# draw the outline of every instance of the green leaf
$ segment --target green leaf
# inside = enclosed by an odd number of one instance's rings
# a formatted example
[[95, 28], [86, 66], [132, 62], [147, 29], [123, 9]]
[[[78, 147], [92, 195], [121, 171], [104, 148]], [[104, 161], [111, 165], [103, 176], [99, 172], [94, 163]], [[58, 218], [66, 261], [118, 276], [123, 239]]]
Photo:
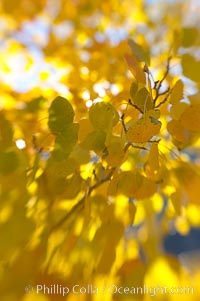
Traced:
[[85, 139], [81, 144], [81, 147], [84, 149], [88, 150], [92, 150], [96, 152], [97, 153], [103, 150], [105, 147], [106, 134], [105, 132], [100, 130], [96, 130], [88, 134]]
[[44, 105], [46, 101], [47, 100], [43, 97], [42, 96], [35, 98], [26, 104], [26, 109], [29, 113], [30, 112], [34, 113], [42, 109], [43, 107], [44, 109]]
[[138, 83], [137, 82], [133, 82], [130, 89], [130, 95], [132, 100], [134, 100], [136, 96], [138, 89]]
[[64, 130], [67, 126], [73, 122], [74, 114], [74, 112], [72, 106], [67, 99], [64, 98], [60, 96], [59, 96], [55, 98], [51, 105], [49, 109], [49, 117], [48, 124], [50, 131], [54, 134], [55, 134]]
[[136, 58], [139, 62], [144, 62], [148, 65], [150, 65], [150, 61], [149, 54], [145, 52], [143, 48], [138, 44], [134, 41], [130, 39], [129, 38], [128, 43], [131, 49], [132, 53]]
[[145, 112], [151, 110], [153, 107], [153, 103], [152, 103], [150, 94], [146, 88], [144, 86], [143, 88], [139, 90], [133, 99], [132, 99], [134, 104], [143, 112]]
[[200, 61], [197, 61], [194, 57], [189, 54], [184, 54], [182, 57], [182, 64], [183, 74], [187, 77], [193, 81], [198, 82], [200, 82], [200, 71], [199, 73], [200, 67]]
[[73, 124], [73, 123], [65, 126], [65, 129], [57, 135], [53, 152], [53, 158], [56, 160], [61, 160], [66, 159], [71, 152], [76, 143], [78, 139], [78, 133], [79, 125], [77, 124]]
[[94, 104], [90, 109], [89, 114], [89, 118], [92, 124], [95, 129], [103, 130], [110, 129], [110, 124], [112, 127], [116, 125], [119, 119], [119, 117], [118, 113], [114, 107], [109, 103], [101, 102]]

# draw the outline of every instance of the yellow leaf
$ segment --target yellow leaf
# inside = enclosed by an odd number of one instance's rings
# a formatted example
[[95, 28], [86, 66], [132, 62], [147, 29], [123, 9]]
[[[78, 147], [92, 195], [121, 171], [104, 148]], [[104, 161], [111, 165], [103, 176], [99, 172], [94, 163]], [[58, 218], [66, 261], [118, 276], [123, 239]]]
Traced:
[[143, 143], [147, 142], [155, 135], [159, 134], [161, 126], [161, 122], [156, 119], [155, 118], [150, 116], [149, 118], [142, 118], [136, 121], [134, 121], [128, 129], [127, 133], [126, 134], [127, 140], [134, 143]]
[[182, 64], [183, 74], [190, 79], [196, 82], [200, 82], [200, 71], [199, 73], [200, 67], [200, 61], [197, 61], [194, 57], [189, 54], [184, 54], [182, 57]]
[[121, 172], [120, 174], [116, 174], [111, 181], [109, 186], [108, 189], [108, 194], [113, 195], [117, 195], [121, 194], [126, 196], [129, 197], [140, 199], [148, 198], [156, 192], [156, 186], [154, 182], [137, 172], [128, 171], [126, 172]]
[[103, 102], [98, 102], [91, 107], [89, 113], [89, 118], [94, 128], [100, 130], [106, 130], [111, 128], [109, 127], [112, 127], [116, 125], [119, 119], [119, 116], [116, 110], [111, 104]]
[[152, 172], [154, 173], [158, 170], [159, 166], [159, 158], [158, 143], [152, 143], [149, 154], [148, 161], [149, 166]]
[[173, 105], [178, 103], [183, 97], [183, 86], [184, 88], [182, 81], [180, 80], [178, 80], [173, 87], [171, 92], [170, 99], [170, 103], [173, 104]]
[[132, 54], [131, 58], [129, 55], [125, 55], [125, 58], [127, 62], [129, 68], [131, 72], [138, 82], [140, 82], [144, 84], [146, 84], [146, 79], [144, 71], [142, 69], [136, 59]]
[[189, 141], [191, 137], [191, 134], [189, 130], [183, 127], [180, 121], [178, 120], [171, 120], [167, 125], [167, 129], [168, 131], [173, 137], [174, 138], [179, 141], [185, 143]]
[[192, 131], [196, 132], [200, 132], [200, 104], [195, 104], [197, 105], [192, 105], [187, 108], [182, 114], [180, 119], [182, 126]]
[[135, 96], [136, 97], [132, 97], [132, 100], [136, 107], [140, 109], [141, 111], [145, 113], [147, 111], [152, 109], [153, 107], [153, 102], [151, 100], [151, 96], [147, 89], [144, 87], [138, 91]]
[[179, 102], [174, 104], [173, 104], [170, 110], [170, 114], [173, 119], [178, 120], [179, 120], [182, 114], [186, 109], [189, 105], [186, 103], [181, 102], [181, 103]]
[[185, 193], [186, 192], [190, 202], [196, 204], [200, 204], [199, 197], [200, 178], [200, 174], [198, 170], [188, 163], [183, 163], [182, 161], [182, 163], [175, 171], [175, 173], [179, 181], [181, 186], [185, 189]]
[[108, 155], [105, 158], [105, 160], [108, 164], [109, 165], [113, 167], [116, 166], [120, 166], [124, 158], [125, 154], [123, 149], [123, 145], [122, 141], [113, 141], [107, 148]]
[[184, 47], [190, 47], [194, 44], [195, 44], [196, 41], [198, 37], [198, 30], [196, 28], [192, 27], [185, 27], [183, 28], [182, 29], [182, 38], [181, 45]]

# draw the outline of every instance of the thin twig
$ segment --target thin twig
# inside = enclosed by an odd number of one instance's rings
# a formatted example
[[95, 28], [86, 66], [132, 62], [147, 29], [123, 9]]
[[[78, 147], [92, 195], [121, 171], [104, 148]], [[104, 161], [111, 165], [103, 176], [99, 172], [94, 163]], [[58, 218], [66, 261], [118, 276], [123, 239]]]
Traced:
[[121, 120], [123, 128], [125, 133], [127, 133], [127, 131], [124, 120], [124, 114], [121, 115]]
[[154, 105], [155, 106], [157, 99], [162, 95], [167, 93], [169, 91], [166, 91], [171, 89], [168, 87], [169, 88], [163, 93], [164, 92], [160, 92], [160, 91], [162, 84], [166, 78], [169, 72], [170, 66], [171, 57], [168, 57], [167, 63], [166, 70], [161, 80], [156, 82], [154, 82], [154, 87], [156, 91], [156, 93], [155, 97], [153, 101]]
[[162, 105], [167, 101], [170, 94], [171, 94], [170, 90], [169, 92], [166, 96], [160, 103], [155, 106], [155, 108], [158, 108]]
[[132, 103], [131, 99], [129, 99], [129, 104], [139, 111], [140, 113], [144, 114], [144, 112], [136, 105]]
[[132, 144], [134, 143], [129, 142], [125, 145], [124, 150], [125, 154], [130, 146], [134, 148], [144, 150], [149, 150], [147, 148], [140, 146]]

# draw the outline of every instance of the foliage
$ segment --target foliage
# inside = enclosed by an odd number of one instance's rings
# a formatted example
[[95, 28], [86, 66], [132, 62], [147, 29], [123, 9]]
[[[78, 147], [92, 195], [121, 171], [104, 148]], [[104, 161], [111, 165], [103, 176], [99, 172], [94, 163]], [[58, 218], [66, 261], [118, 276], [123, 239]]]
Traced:
[[[114, 284], [125, 287], [150, 286], [194, 286], [195, 295], [181, 296], [183, 300], [197, 300], [200, 294], [198, 262], [190, 258], [183, 262], [177, 257], [167, 254], [164, 249], [164, 238], [175, 231], [186, 236], [191, 227], [200, 227], [200, 205], [198, 196], [200, 181], [199, 147], [200, 143], [200, 75], [199, 70], [200, 28], [196, 18], [198, 6], [191, 20], [192, 8], [188, 2], [162, 3], [151, 3], [140, 0], [111, 1], [60, 0], [10, 1], [2, 0], [0, 6], [1, 13], [0, 22], [1, 29], [0, 58], [1, 93], [0, 100], [0, 196], [0, 248], [1, 260], [0, 269], [1, 285], [0, 292], [2, 301], [102, 300], [101, 294], [69, 294], [65, 297], [53, 294], [24, 294], [25, 285], [56, 284], [71, 287], [76, 284], [87, 287], [88, 283], [100, 288]], [[176, 300], [177, 295], [157, 295], [153, 297], [148, 294], [139, 295], [119, 294], [112, 295], [107, 292], [103, 295], [103, 300]]]

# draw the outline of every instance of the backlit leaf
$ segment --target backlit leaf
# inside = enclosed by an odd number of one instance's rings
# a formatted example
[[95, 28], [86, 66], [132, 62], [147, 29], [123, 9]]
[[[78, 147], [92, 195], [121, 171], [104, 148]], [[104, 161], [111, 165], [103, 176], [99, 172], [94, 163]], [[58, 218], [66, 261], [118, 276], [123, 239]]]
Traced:
[[129, 39], [128, 42], [129, 45], [131, 49], [132, 53], [137, 59], [138, 61], [143, 62], [144, 62], [149, 65], [150, 64], [149, 59], [149, 55], [147, 55], [147, 52], [146, 54], [142, 47], [133, 40]]
[[149, 92], [148, 91], [144, 86], [143, 88], [139, 90], [133, 99], [133, 103], [143, 112], [145, 112], [152, 109], [153, 107], [153, 102], [151, 101], [151, 97]]
[[149, 116], [149, 118], [142, 118], [136, 121], [133, 121], [126, 134], [128, 141], [136, 143], [143, 143], [147, 142], [155, 135], [159, 134], [159, 133], [161, 126], [161, 122], [156, 119], [152, 116]]
[[177, 102], [179, 103], [175, 103], [174, 106], [173, 104], [170, 110], [170, 114], [172, 118], [176, 120], [180, 120], [180, 118], [183, 113], [189, 105], [187, 103], [181, 102]]
[[139, 86], [137, 82], [133, 82], [130, 89], [130, 95], [132, 100], [134, 100], [136, 96]]
[[116, 110], [111, 104], [103, 102], [99, 102], [95, 104], [90, 108], [89, 115], [90, 120], [94, 128], [98, 130], [104, 130], [109, 129], [116, 125], [119, 119], [119, 116]]
[[198, 36], [198, 30], [196, 28], [192, 27], [184, 27], [182, 30], [182, 38], [181, 45], [184, 47], [189, 47], [195, 44], [196, 41]]
[[155, 183], [142, 175], [140, 173], [136, 172], [126, 171], [128, 172], [122, 172], [119, 174], [114, 176], [110, 183], [110, 185], [108, 189], [108, 193], [111, 195], [118, 195], [120, 194], [125, 195], [128, 197], [136, 198], [141, 199], [147, 198], [154, 194], [156, 191], [156, 187]]
[[144, 71], [143, 71], [138, 62], [134, 56], [125, 55], [125, 58], [128, 65], [129, 69], [137, 81], [144, 84], [146, 83], [146, 79]]
[[151, 146], [148, 159], [148, 163], [150, 167], [150, 168], [153, 173], [157, 171], [159, 167], [159, 158], [158, 143], [152, 143]]
[[180, 120], [182, 125], [183, 126], [187, 129], [188, 129], [195, 132], [200, 132], [200, 104], [195, 104], [197, 105], [192, 105], [187, 108], [183, 113], [181, 116]]
[[55, 143], [53, 152], [53, 157], [57, 160], [61, 160], [66, 159], [71, 152], [77, 141], [78, 137], [78, 131], [79, 127], [78, 124], [74, 124], [72, 123], [65, 126], [65, 128], [56, 136]]
[[124, 158], [125, 154], [123, 148], [124, 148], [122, 142], [120, 141], [113, 141], [107, 148], [107, 153], [108, 151], [107, 157], [106, 155], [105, 159], [108, 164], [109, 165], [114, 167], [115, 166], [119, 166], [122, 162]]
[[74, 112], [72, 106], [67, 99], [64, 98], [60, 96], [57, 96], [53, 101], [49, 109], [49, 116], [48, 125], [51, 132], [55, 134], [56, 133], [63, 131], [67, 126], [73, 122], [74, 114]]
[[172, 91], [170, 95], [170, 103], [173, 104], [173, 105], [178, 103], [183, 97], [183, 90], [184, 86], [182, 81], [180, 80], [178, 80], [175, 84], [172, 89]]
[[84, 149], [89, 150], [87, 151], [91, 150], [95, 151], [97, 153], [101, 151], [105, 148], [105, 144], [106, 134], [104, 131], [100, 130], [96, 130], [88, 134], [87, 136], [81, 144], [81, 147]]
[[167, 125], [167, 129], [172, 136], [177, 140], [181, 142], [188, 142], [191, 137], [191, 132], [186, 128], [184, 128], [179, 120], [171, 120]]
[[182, 57], [182, 62], [183, 74], [190, 79], [196, 82], [200, 82], [200, 72], [199, 74], [200, 66], [200, 61], [197, 61], [192, 55], [188, 54], [184, 54]]

